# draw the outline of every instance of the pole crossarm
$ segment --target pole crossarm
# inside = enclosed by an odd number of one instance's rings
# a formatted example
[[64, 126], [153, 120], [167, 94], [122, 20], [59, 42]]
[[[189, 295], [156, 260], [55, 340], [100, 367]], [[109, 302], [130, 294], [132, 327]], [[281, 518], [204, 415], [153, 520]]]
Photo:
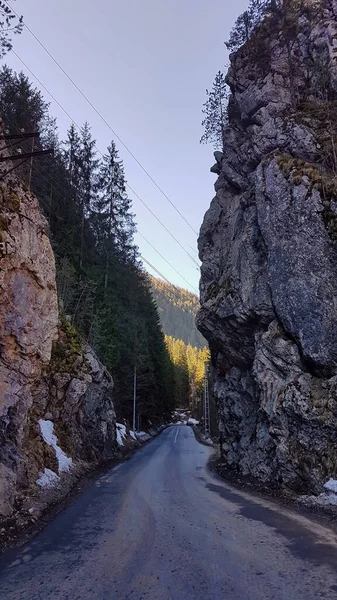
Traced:
[[51, 149], [47, 149], [49, 150], [44, 150], [27, 153], [23, 153], [4, 157], [0, 157], [0, 162], [5, 162], [17, 160], [20, 160], [33, 157], [38, 156], [53, 154], [55, 150]]
[[18, 141], [25, 139], [36, 138], [40, 137], [38, 132], [32, 133], [27, 133], [21, 132], [23, 133], [15, 134], [6, 134], [0, 135], [0, 140], [12, 141], [13, 140], [20, 140]]

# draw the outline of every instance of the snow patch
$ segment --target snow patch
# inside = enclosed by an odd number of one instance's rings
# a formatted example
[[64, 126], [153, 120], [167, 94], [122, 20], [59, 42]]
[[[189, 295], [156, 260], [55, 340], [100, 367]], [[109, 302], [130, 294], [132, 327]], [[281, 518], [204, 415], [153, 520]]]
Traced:
[[[48, 420], [40, 419], [39, 423], [41, 434], [45, 442], [50, 446], [54, 448], [58, 462], [59, 472], [65, 472], [69, 471], [72, 464], [72, 459], [65, 454], [58, 444], [58, 439], [54, 433], [54, 426], [53, 422]], [[54, 473], [48, 469], [44, 469], [46, 470]]]
[[337, 494], [337, 480], [335, 480], [331, 478], [329, 481], [324, 484], [324, 488], [329, 491]]
[[57, 484], [60, 478], [59, 477], [55, 472], [45, 467], [44, 471], [39, 473], [39, 477], [36, 482], [40, 487], [48, 487], [46, 488], [52, 487]]
[[130, 437], [134, 440], [137, 441], [137, 439], [136, 435], [134, 431], [130, 430], [129, 435], [130, 433]]
[[126, 426], [122, 424], [118, 423], [116, 423], [116, 431], [117, 441], [118, 445], [122, 446], [124, 445], [124, 441], [127, 436], [126, 433]]
[[187, 421], [187, 425], [199, 425], [199, 421], [193, 418], [189, 418]]
[[318, 496], [300, 496], [300, 500], [303, 504], [311, 506], [337, 506], [337, 495], [333, 493], [322, 493]]
[[136, 432], [136, 438], [142, 441], [146, 441], [150, 439], [151, 439], [151, 435], [143, 431], [139, 431], [141, 432]]

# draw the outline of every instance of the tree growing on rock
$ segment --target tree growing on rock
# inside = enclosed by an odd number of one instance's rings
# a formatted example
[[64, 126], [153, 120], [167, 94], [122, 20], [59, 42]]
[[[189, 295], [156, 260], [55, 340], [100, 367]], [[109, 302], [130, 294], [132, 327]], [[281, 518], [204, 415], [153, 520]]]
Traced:
[[227, 110], [229, 91], [223, 74], [220, 70], [216, 75], [211, 91], [206, 90], [207, 100], [203, 106], [202, 112], [205, 116], [202, 122], [204, 133], [201, 138], [200, 143], [212, 143], [217, 150], [223, 150], [224, 140], [224, 133], [228, 120]]
[[228, 50], [232, 52], [237, 50], [250, 39], [253, 32], [258, 25], [277, 2], [277, 0], [250, 0], [249, 5], [247, 10], [239, 16], [230, 34], [230, 38], [225, 44]]

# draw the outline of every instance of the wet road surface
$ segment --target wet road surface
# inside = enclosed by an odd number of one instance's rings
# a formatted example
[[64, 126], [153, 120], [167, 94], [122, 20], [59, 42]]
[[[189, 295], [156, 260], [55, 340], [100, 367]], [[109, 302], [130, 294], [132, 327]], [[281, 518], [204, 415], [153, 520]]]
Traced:
[[302, 600], [337, 599], [337, 537], [332, 531], [299, 515], [288, 512], [273, 504], [233, 489], [205, 469], [211, 450], [197, 442], [191, 429], [186, 426], [173, 426], [137, 453], [128, 461], [111, 470], [94, 483], [70, 506], [61, 513], [30, 544], [6, 553], [0, 560], [0, 600]]

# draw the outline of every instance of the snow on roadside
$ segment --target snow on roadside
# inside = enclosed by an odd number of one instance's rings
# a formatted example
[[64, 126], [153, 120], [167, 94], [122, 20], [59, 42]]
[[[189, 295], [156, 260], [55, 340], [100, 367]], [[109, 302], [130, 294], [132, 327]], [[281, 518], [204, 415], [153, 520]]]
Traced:
[[306, 505], [313, 506], [337, 506], [337, 480], [331, 479], [325, 483], [323, 487], [326, 491], [322, 493], [317, 496], [312, 495], [310, 496], [301, 496], [300, 501]]
[[335, 480], [331, 478], [329, 481], [324, 484], [324, 488], [329, 491], [334, 493], [337, 494], [337, 480]]
[[193, 418], [189, 418], [187, 422], [187, 425], [199, 425], [199, 421]]
[[53, 422], [48, 420], [40, 419], [39, 423], [41, 434], [45, 442], [50, 446], [54, 448], [58, 462], [59, 472], [64, 472], [69, 471], [72, 464], [72, 459], [65, 454], [58, 444], [58, 439], [54, 433], [54, 426]]
[[136, 436], [138, 440], [145, 441], [150, 440], [152, 436], [150, 434], [143, 431], [139, 431], [141, 432], [136, 432]]
[[300, 502], [307, 506], [337, 506], [337, 495], [333, 493], [322, 493], [317, 496], [312, 495], [310, 496], [305, 495], [299, 498]]
[[119, 446], [124, 446], [129, 442], [145, 442], [151, 439], [157, 435], [164, 427], [161, 426], [150, 430], [148, 432], [142, 431], [137, 431], [129, 430], [127, 433], [127, 429], [125, 425], [120, 423], [116, 423], [116, 436], [117, 442]]
[[55, 472], [45, 467], [44, 471], [39, 473], [39, 477], [36, 482], [40, 487], [52, 487], [57, 484], [60, 478], [59, 477]]
[[117, 441], [118, 445], [122, 446], [124, 445], [124, 441], [126, 438], [127, 437], [126, 432], [126, 426], [122, 424], [118, 423], [116, 423], [116, 431]]

